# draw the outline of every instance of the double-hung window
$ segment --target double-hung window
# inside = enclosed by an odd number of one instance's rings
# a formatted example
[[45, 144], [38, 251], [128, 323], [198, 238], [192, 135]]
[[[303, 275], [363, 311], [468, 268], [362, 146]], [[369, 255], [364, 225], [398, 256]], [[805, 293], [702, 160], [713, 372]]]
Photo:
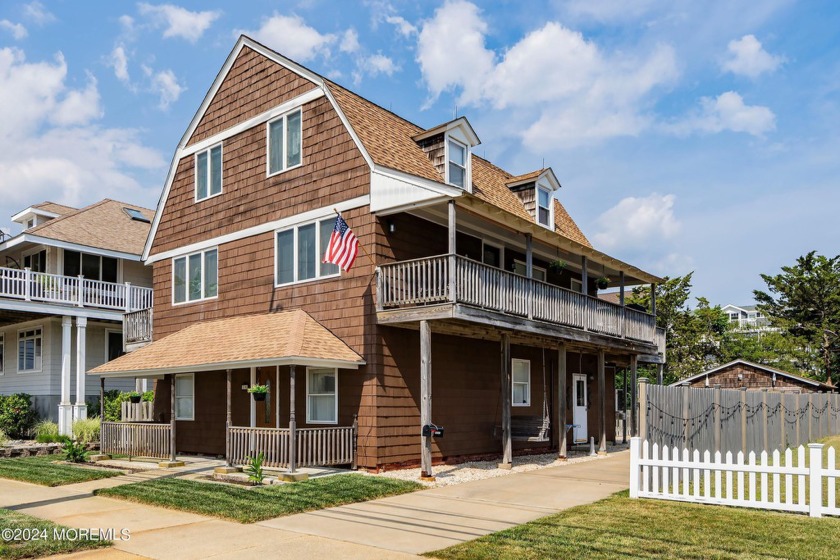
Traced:
[[336, 424], [338, 408], [337, 389], [337, 370], [332, 368], [307, 368], [307, 423]]
[[4, 353], [5, 349], [4, 344], [4, 335], [0, 332], [0, 375], [4, 374]]
[[39, 372], [42, 368], [42, 327], [18, 331], [18, 372]]
[[[532, 277], [537, 280], [544, 282], [546, 281], [546, 269], [533, 265], [532, 266]], [[527, 264], [524, 262], [518, 260], [514, 260], [514, 273], [521, 276], [527, 276]]]
[[512, 359], [512, 406], [530, 406], [530, 361], [523, 359]]
[[466, 181], [467, 153], [467, 146], [449, 138], [448, 143], [448, 165], [447, 169], [448, 179], [448, 183], [461, 188], [465, 188]]
[[302, 160], [302, 135], [301, 110], [299, 109], [268, 122], [268, 175], [272, 175], [300, 165]]
[[537, 187], [537, 218], [539, 224], [547, 227], [551, 227], [551, 190], [541, 187]]
[[195, 156], [195, 173], [196, 177], [195, 192], [195, 198], [197, 202], [217, 195], [222, 192], [222, 143], [197, 153]]
[[335, 224], [335, 217], [302, 225], [276, 232], [276, 286], [319, 278], [339, 275], [339, 268], [336, 264], [322, 262]]
[[176, 420], [194, 420], [194, 404], [195, 399], [194, 382], [194, 374], [182, 374], [175, 377], [175, 414]]
[[214, 248], [173, 259], [173, 303], [178, 304], [212, 298], [218, 296], [218, 250]]

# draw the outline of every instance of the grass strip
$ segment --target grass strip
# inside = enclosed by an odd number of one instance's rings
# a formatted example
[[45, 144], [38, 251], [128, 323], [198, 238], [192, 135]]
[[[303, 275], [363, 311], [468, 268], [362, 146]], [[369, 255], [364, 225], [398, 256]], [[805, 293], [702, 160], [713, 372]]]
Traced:
[[241, 523], [250, 523], [267, 519], [411, 492], [423, 488], [420, 483], [353, 474], [343, 474], [317, 478], [302, 482], [251, 488], [175, 478], [158, 479], [96, 490], [95, 494], [237, 521]]
[[40, 456], [0, 459], [0, 477], [38, 484], [51, 487], [112, 477], [123, 474], [119, 471], [70, 465], [68, 464], [54, 463], [61, 460], [59, 455]]
[[86, 550], [111, 546], [111, 541], [79, 537], [75, 530], [24, 514], [0, 508], [0, 558], [6, 559], [37, 558], [59, 554], [66, 554]]

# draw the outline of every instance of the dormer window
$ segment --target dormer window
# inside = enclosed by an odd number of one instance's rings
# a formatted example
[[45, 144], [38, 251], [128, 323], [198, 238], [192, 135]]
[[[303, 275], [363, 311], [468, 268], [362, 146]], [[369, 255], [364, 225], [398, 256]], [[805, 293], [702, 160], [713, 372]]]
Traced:
[[551, 192], [548, 188], [538, 187], [537, 190], [537, 220], [539, 224], [551, 228]]
[[448, 142], [448, 174], [447, 183], [465, 189], [467, 154], [467, 150], [466, 146], [450, 138]]

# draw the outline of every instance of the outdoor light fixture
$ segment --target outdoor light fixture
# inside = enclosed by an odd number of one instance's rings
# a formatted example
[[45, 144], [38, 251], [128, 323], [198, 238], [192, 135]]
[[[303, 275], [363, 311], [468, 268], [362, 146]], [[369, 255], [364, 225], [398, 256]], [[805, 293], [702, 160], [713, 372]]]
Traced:
[[246, 383], [241, 385], [241, 389], [244, 391], [247, 391], [249, 388], [249, 384]]
[[396, 229], [396, 226], [394, 222], [390, 220], [387, 223], [389, 233], [395, 233]]

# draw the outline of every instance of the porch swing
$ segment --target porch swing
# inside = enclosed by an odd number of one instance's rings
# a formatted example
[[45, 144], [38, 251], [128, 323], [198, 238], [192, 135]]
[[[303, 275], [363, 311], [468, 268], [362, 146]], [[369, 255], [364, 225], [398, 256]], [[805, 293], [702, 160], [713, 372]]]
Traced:
[[[550, 412], [548, 402], [548, 394], [546, 378], [545, 353], [545, 349], [542, 349], [543, 396], [543, 413], [542, 417], [536, 416], [511, 416], [511, 441], [523, 441], [539, 443], [540, 442], [549, 442], [550, 420]], [[499, 440], [502, 436], [502, 426], [496, 426], [494, 430], [494, 437]], [[501, 395], [497, 401], [496, 417], [498, 417]]]

